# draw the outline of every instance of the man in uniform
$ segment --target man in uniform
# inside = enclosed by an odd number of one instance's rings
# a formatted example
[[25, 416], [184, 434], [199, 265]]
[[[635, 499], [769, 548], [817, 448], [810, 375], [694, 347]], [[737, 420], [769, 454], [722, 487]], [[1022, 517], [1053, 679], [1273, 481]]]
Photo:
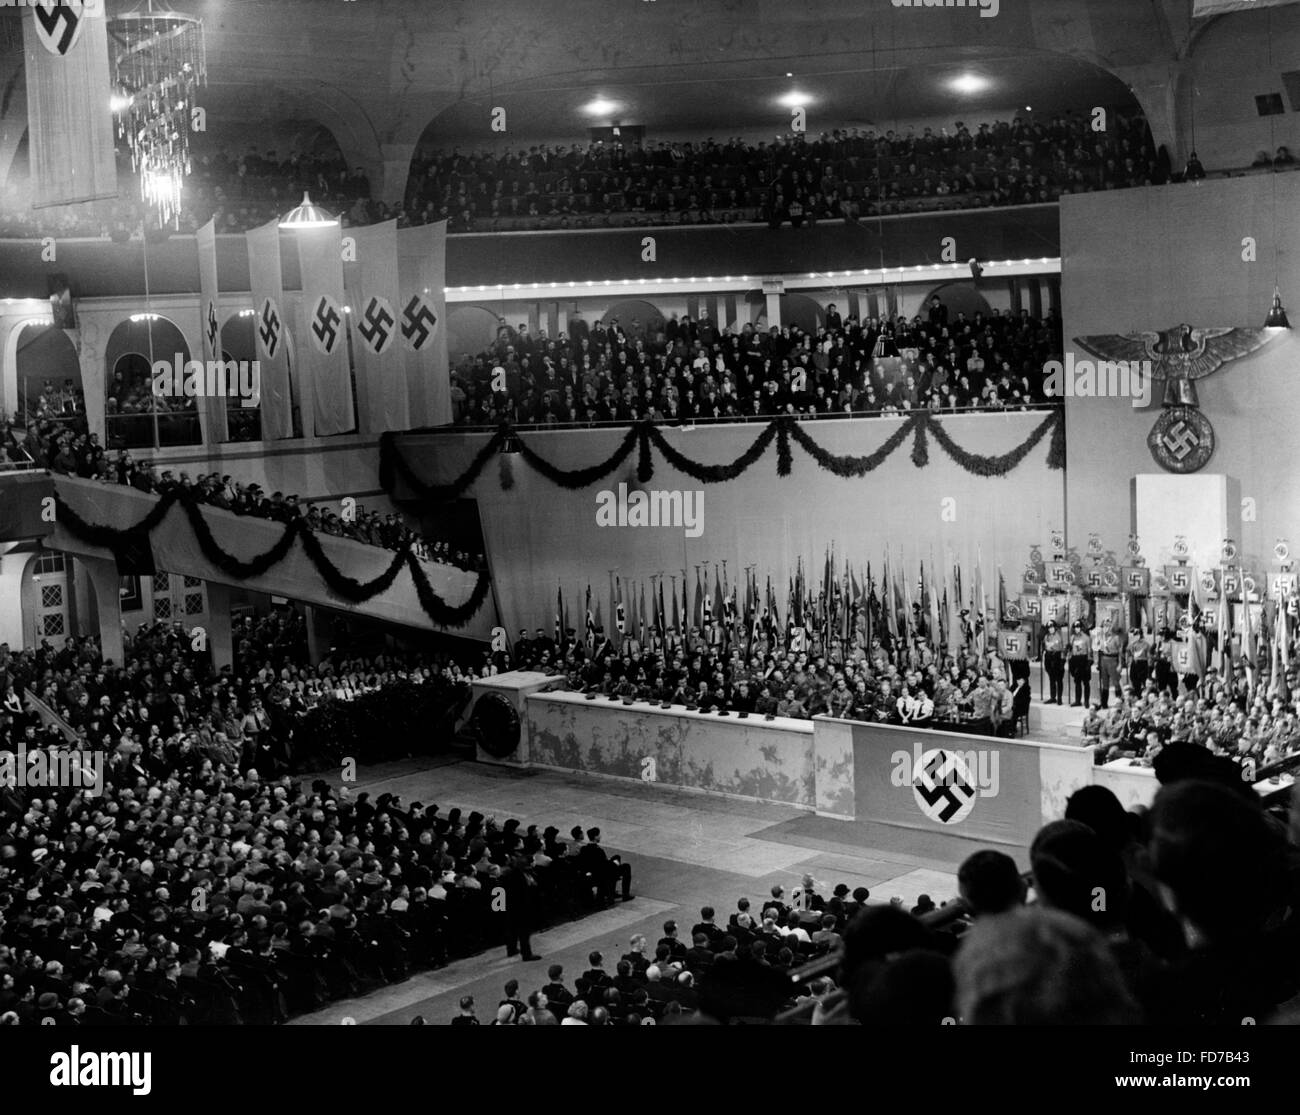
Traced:
[[1085, 706], [1090, 701], [1092, 640], [1081, 624], [1077, 621], [1072, 627], [1070, 646], [1069, 668], [1074, 687], [1074, 697], [1070, 707]]
[[1121, 684], [1119, 672], [1120, 655], [1123, 649], [1123, 640], [1114, 621], [1107, 621], [1100, 642], [1099, 656], [1100, 708], [1107, 709], [1109, 694], [1112, 685], [1119, 698]]
[[1130, 639], [1128, 648], [1129, 666], [1129, 681], [1134, 694], [1140, 696], [1144, 690], [1146, 682], [1150, 675], [1152, 647], [1140, 628], [1135, 627], [1130, 630]]
[[1066, 640], [1053, 621], [1048, 621], [1042, 648], [1044, 666], [1049, 682], [1050, 695], [1047, 703], [1061, 705], [1062, 701], [1065, 664], [1064, 650]]

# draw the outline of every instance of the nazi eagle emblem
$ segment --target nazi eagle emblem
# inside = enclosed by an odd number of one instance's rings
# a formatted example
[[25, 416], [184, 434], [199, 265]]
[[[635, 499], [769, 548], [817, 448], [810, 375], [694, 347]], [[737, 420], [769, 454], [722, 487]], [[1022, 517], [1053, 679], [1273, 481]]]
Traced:
[[1272, 331], [1265, 328], [1196, 328], [1184, 323], [1166, 330], [1076, 337], [1074, 342], [1092, 355], [1107, 361], [1128, 362], [1130, 367], [1148, 361], [1152, 377], [1165, 382], [1162, 404], [1163, 412], [1147, 439], [1156, 462], [1169, 472], [1194, 472], [1208, 461], [1214, 450], [1214, 432], [1208, 418], [1200, 411], [1196, 383], [1227, 364], [1253, 352], [1272, 339]]

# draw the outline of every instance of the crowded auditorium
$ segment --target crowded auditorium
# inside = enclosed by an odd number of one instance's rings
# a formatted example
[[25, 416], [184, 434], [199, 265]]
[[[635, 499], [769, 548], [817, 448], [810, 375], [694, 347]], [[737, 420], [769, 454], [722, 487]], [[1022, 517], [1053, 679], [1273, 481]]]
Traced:
[[1267, 1067], [1242, 1046], [1300, 1018], [1300, 482], [1284, 465], [1299, 417], [1288, 311], [1300, 304], [1300, 4], [1292, 0], [862, 0], [172, 0], [29, 0], [0, 6], [0, 1028], [55, 1055], [49, 1085], [102, 1083], [113, 1066], [85, 1046], [182, 1051], [185, 1027], [309, 1030], [384, 1026], [871, 1027], [888, 1043], [921, 1028], [957, 1027], [954, 1049], [989, 1027], [1087, 1026], [1105, 1087], [1247, 1087]]

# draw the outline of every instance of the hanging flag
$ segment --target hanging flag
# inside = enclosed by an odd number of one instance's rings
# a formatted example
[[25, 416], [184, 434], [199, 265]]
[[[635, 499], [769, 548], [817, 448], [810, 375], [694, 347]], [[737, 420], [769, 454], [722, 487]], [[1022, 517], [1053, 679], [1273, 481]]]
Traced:
[[681, 633], [681, 624], [679, 606], [679, 601], [676, 592], [675, 578], [672, 587], [672, 629], [679, 637]]
[[1242, 656], [1246, 659], [1248, 672], [1252, 689], [1255, 683], [1255, 671], [1257, 667], [1257, 660], [1253, 620], [1251, 613], [1250, 593], [1246, 586], [1244, 567], [1239, 567], [1242, 601]]
[[[294, 438], [293, 415], [294, 401], [290, 378], [301, 379], [297, 367], [291, 368], [289, 356], [289, 339], [282, 280], [279, 227], [277, 219], [246, 233], [251, 295], [255, 312], [254, 329], [257, 355], [261, 372], [261, 428], [264, 441]], [[301, 410], [303, 397], [299, 393], [298, 402]]]
[[[213, 219], [195, 231], [200, 283], [199, 311], [201, 318], [202, 358], [207, 369], [215, 364], [225, 369], [225, 358], [222, 344], [215, 229]], [[224, 443], [229, 439], [227, 407], [241, 404], [228, 396], [225, 391], [204, 391], [198, 402], [200, 422], [206, 444]], [[205, 385], [214, 377], [206, 376]], [[260, 403], [260, 381], [257, 385]], [[222, 379], [230, 378], [223, 374]]]
[[[1231, 617], [1231, 607], [1225, 582], [1227, 578], [1220, 576], [1220, 591], [1218, 611], [1217, 634], [1219, 650], [1219, 670], [1221, 675], [1227, 678], [1232, 677], [1232, 657], [1231, 646], [1232, 640]], [[1144, 614], [1144, 629], [1145, 627], [1145, 611]]]
[[592, 606], [591, 589], [589, 582], [586, 591], [586, 601], [585, 618], [586, 640], [588, 647], [594, 649], [595, 641], [596, 622]]
[[400, 305], [395, 306], [405, 357], [410, 419], [414, 427], [445, 425], [453, 421], [445, 323], [446, 221], [397, 230]]
[[667, 636], [667, 618], [663, 593], [663, 576], [661, 575], [659, 579], [658, 592], [658, 615], [657, 624], [658, 634], [661, 641], [665, 641]]
[[698, 630], [703, 628], [705, 624], [706, 607], [700, 577], [700, 566], [696, 566], [696, 585], [694, 605], [692, 616], [694, 629]]
[[370, 434], [411, 429], [406, 360], [397, 316], [400, 299], [396, 220], [348, 230], [348, 235], [355, 240], [356, 260], [344, 264], [345, 286], [353, 330], [359, 433]]
[[562, 643], [564, 627], [564, 610], [562, 592], [562, 587], [557, 586], [557, 602], [554, 625], [555, 631], [555, 639], [557, 646]]
[[[27, 3], [31, 13], [21, 13], [24, 41], [28, 150], [33, 210], [118, 197], [114, 128], [109, 96], [113, 91], [110, 73], [108, 33], [103, 0], [71, 0], [58, 4], [45, 0], [41, 3]], [[12, 81], [5, 89], [6, 108], [13, 90]], [[23, 131], [20, 125], [13, 134], [16, 143]]]
[[[297, 354], [303, 372], [302, 381], [310, 384], [311, 412], [314, 417], [312, 429], [316, 436], [328, 436], [352, 432], [356, 427], [348, 337], [348, 318], [343, 281], [341, 231], [337, 224], [317, 228], [307, 227], [294, 231], [302, 279]], [[307, 407], [303, 405], [304, 436], [312, 436], [307, 429]]]
[[724, 592], [719, 577], [718, 567], [715, 563], [714, 572], [714, 593], [712, 614], [713, 622], [725, 622]]
[[644, 580], [641, 584], [641, 593], [638, 620], [639, 640], [644, 648], [647, 643], [647, 612]]

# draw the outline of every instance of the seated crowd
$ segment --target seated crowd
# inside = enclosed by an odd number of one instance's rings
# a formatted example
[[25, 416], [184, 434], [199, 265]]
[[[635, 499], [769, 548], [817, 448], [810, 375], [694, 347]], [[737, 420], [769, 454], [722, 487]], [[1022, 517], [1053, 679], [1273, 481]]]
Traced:
[[[395, 218], [401, 227], [448, 220], [450, 232], [496, 231], [747, 222], [805, 225], [828, 219], [856, 220], [907, 212], [1051, 202], [1066, 194], [1195, 180], [1206, 176], [1194, 155], [1185, 170], [1174, 170], [1164, 149], [1155, 149], [1144, 117], [1112, 111], [1106, 132], [1092, 131], [1090, 114], [1069, 113], [1041, 121], [1010, 119], [936, 130], [839, 128], [811, 137], [792, 134], [754, 143], [736, 136], [727, 140], [594, 143], [464, 152], [419, 148], [412, 162], [404, 200], [390, 204], [376, 200], [364, 169], [348, 167], [340, 155], [217, 150], [198, 153], [183, 193], [181, 212], [165, 226], [189, 234], [213, 218], [219, 233], [239, 234], [279, 217], [298, 204], [304, 191], [352, 228]], [[0, 237], [77, 236], [130, 240], [159, 225], [158, 217], [133, 196], [52, 211], [32, 209], [26, 190], [13, 183], [0, 201]], [[1295, 161], [1284, 147], [1272, 159], [1262, 152], [1252, 168], [1289, 169]], [[119, 172], [127, 182], [134, 176], [124, 161]]]
[[579, 315], [570, 319], [568, 332], [553, 339], [502, 323], [494, 346], [476, 357], [465, 355], [453, 369], [452, 392], [455, 422], [475, 426], [638, 421], [686, 423], [707, 419], [747, 420], [788, 414], [818, 417], [966, 408], [1024, 409], [1048, 404], [1043, 364], [1062, 351], [1061, 319], [1054, 313], [1036, 320], [1027, 313], [954, 314], [935, 296], [923, 314], [894, 320], [845, 318], [830, 303], [814, 335], [792, 325], [764, 332], [747, 323], [736, 332], [702, 315], [644, 324], [634, 319], [626, 329], [615, 317], [591, 326]]
[[267, 495], [259, 484], [237, 482], [229, 475], [214, 473], [192, 478], [188, 473], [162, 469], [152, 462], [136, 460], [128, 450], [119, 450], [114, 457], [102, 447], [97, 434], [73, 430], [59, 424], [44, 422], [29, 428], [22, 446], [0, 426], [0, 445], [14, 444], [15, 452], [56, 473], [133, 487], [142, 492], [161, 494], [178, 489], [206, 504], [238, 514], [284, 522], [302, 518], [313, 532], [350, 539], [396, 551], [409, 544], [419, 559], [475, 572], [486, 567], [485, 555], [450, 541], [415, 532], [394, 513], [385, 515], [358, 505], [347, 518], [322, 504], [312, 504], [278, 491]]
[[[0, 749], [102, 751], [106, 759], [103, 796], [84, 790], [0, 786], [0, 1024], [270, 1023], [405, 976], [410, 971], [501, 943], [507, 928], [490, 908], [493, 881], [528, 874], [537, 885], [537, 923], [569, 917], [607, 897], [613, 882], [584, 860], [548, 871], [516, 862], [544, 846], [536, 828], [397, 800], [296, 783], [299, 720], [312, 708], [407, 683], [463, 692], [469, 677], [454, 663], [400, 655], [327, 660], [315, 669], [302, 665], [306, 637], [300, 617], [279, 613], [234, 620], [235, 667], [214, 672], [179, 624], [149, 626], [127, 639], [123, 666], [103, 662], [92, 639], [15, 653], [0, 645]], [[62, 720], [28, 707], [27, 690]]]
[[980, 654], [970, 642], [954, 653], [937, 653], [923, 624], [913, 638], [890, 639], [888, 633], [868, 635], [862, 626], [845, 638], [813, 630], [801, 650], [791, 638], [770, 630], [749, 643], [724, 635], [711, 644], [694, 628], [684, 639], [671, 629], [664, 640], [625, 638], [619, 648], [602, 636], [594, 648], [576, 639], [571, 630], [559, 645], [540, 628], [531, 640], [523, 630], [511, 653], [490, 654], [496, 668], [524, 668], [554, 674], [563, 688], [614, 699], [674, 704], [720, 715], [810, 718], [821, 714], [863, 721], [1010, 735], [1028, 715], [1030, 697], [1028, 662], [1005, 663], [994, 653]]
[[[868, 888], [826, 887], [807, 875], [788, 897], [778, 884], [760, 902], [741, 897], [725, 922], [707, 905], [687, 934], [674, 918], [653, 947], [638, 934], [618, 960], [593, 950], [586, 970], [568, 982], [559, 964], [525, 990], [512, 979], [490, 1022], [499, 1025], [761, 1024], [772, 1020], [819, 1025], [934, 1026], [955, 1022], [976, 1025], [1241, 1025], [1295, 1017], [1294, 997], [1300, 992], [1300, 852], [1288, 839], [1285, 821], [1267, 811], [1234, 771], [1205, 753], [1172, 747], [1156, 767], [1162, 788], [1152, 809], [1127, 812], [1109, 789], [1093, 785], [1073, 793], [1063, 816], [1040, 829], [1028, 852], [1033, 891], [1010, 855], [985, 849], [967, 856], [957, 872], [960, 900], [940, 907], [924, 894], [910, 912], [899, 898], [872, 904]], [[452, 1025], [478, 1024], [476, 1004], [467, 997]]]

